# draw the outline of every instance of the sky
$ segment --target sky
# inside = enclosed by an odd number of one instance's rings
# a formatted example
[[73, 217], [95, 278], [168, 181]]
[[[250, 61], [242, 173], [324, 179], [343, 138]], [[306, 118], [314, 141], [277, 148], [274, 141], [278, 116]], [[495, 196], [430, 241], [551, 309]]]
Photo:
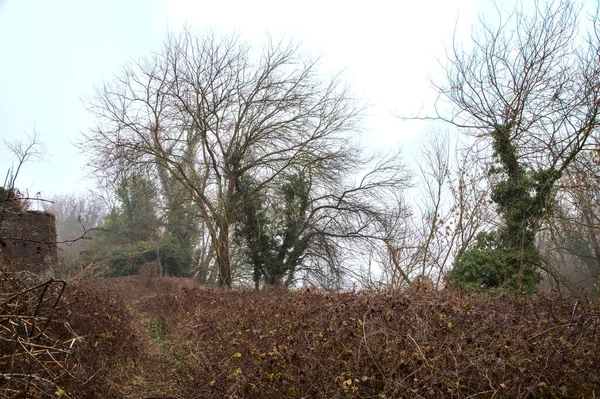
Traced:
[[[303, 52], [321, 57], [324, 72], [342, 71], [343, 78], [352, 88], [354, 93], [370, 105], [365, 115], [363, 143], [372, 149], [392, 150], [403, 146], [405, 156], [410, 157], [420, 139], [432, 130], [431, 124], [400, 120], [396, 115], [409, 116], [430, 108], [436, 98], [430, 82], [439, 78], [446, 47], [451, 44], [454, 30], [458, 28], [458, 36], [466, 38], [477, 18], [491, 4], [486, 0], [407, 0], [361, 2], [329, 0], [293, 2], [286, 1], [122, 0], [0, 0], [0, 138], [6, 142], [24, 141], [35, 132], [45, 148], [43, 159], [24, 164], [16, 186], [32, 195], [39, 192], [44, 199], [62, 193], [81, 193], [95, 186], [87, 175], [85, 158], [74, 145], [96, 120], [85, 108], [84, 99], [93, 95], [94, 88], [118, 74], [125, 64], [159, 48], [168, 31], [179, 31], [185, 25], [199, 32], [210, 30], [225, 34], [237, 31], [243, 39], [259, 46], [266, 36], [285, 36], [301, 42]], [[0, 141], [0, 172], [2, 180], [15, 159]]]

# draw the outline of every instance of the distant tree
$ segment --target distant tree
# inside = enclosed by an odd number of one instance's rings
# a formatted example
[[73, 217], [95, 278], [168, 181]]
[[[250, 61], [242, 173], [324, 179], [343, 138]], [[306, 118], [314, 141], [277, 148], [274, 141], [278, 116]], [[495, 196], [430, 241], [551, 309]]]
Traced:
[[319, 73], [316, 62], [303, 56], [296, 45], [270, 41], [260, 54], [253, 52], [236, 37], [197, 36], [188, 31], [179, 36], [169, 35], [161, 51], [128, 66], [122, 75], [99, 89], [89, 107], [99, 120], [98, 127], [88, 133], [81, 145], [91, 157], [91, 167], [108, 180], [121, 170], [136, 167], [161, 166], [176, 180], [192, 202], [208, 233], [218, 271], [218, 284], [229, 288], [232, 283], [232, 263], [230, 257], [233, 207], [238, 182], [244, 175], [257, 176], [258, 186], [255, 191], [259, 192], [292, 167], [305, 165], [308, 158], [315, 165], [353, 150], [347, 134], [356, 132], [361, 108], [337, 78], [326, 79]]
[[[537, 233], [554, 208], [556, 183], [589, 143], [600, 122], [600, 42], [598, 16], [594, 16], [592, 30], [585, 36], [579, 35], [580, 8], [568, 0], [550, 2], [534, 2], [531, 14], [518, 9], [507, 17], [499, 11], [497, 24], [489, 23], [482, 19], [479, 30], [472, 35], [472, 43], [466, 51], [455, 42], [449, 57], [446, 84], [437, 86], [441, 101], [450, 105], [451, 112], [444, 114], [445, 106], [438, 103], [438, 117], [478, 139], [488, 143], [494, 163], [490, 170], [493, 185], [492, 198], [502, 219], [502, 224], [494, 234], [487, 236], [463, 254], [464, 259], [485, 258], [489, 255], [501, 261], [494, 263], [505, 269], [496, 273], [500, 281], [488, 281], [485, 273], [477, 274], [477, 268], [485, 265], [461, 259], [456, 265], [453, 281], [460, 283], [459, 276], [474, 275], [472, 282], [505, 286], [530, 292], [539, 278], [539, 270], [545, 266], [536, 243]], [[487, 255], [466, 254], [470, 252], [492, 252]], [[476, 268], [466, 273], [465, 267]]]
[[600, 144], [596, 135], [594, 136], [594, 150], [581, 154], [564, 176], [561, 178], [557, 192], [556, 210], [543, 237], [544, 248], [550, 255], [549, 269], [550, 283], [554, 289], [577, 295], [584, 293], [588, 295], [598, 295], [600, 284]]
[[70, 252], [80, 250], [80, 246], [85, 246], [86, 240], [79, 240], [82, 236], [87, 236], [97, 227], [101, 224], [106, 213], [106, 208], [102, 200], [89, 192], [88, 194], [59, 194], [51, 196], [42, 205], [44, 211], [54, 214], [56, 219], [57, 229], [57, 242], [65, 244], [64, 249]]
[[131, 275], [136, 273], [138, 267], [142, 264], [159, 258], [161, 251], [161, 244], [160, 221], [158, 213], [158, 203], [156, 187], [147, 177], [139, 173], [134, 173], [123, 176], [117, 184], [115, 205], [109, 211], [93, 236], [93, 240], [90, 246], [83, 251], [81, 262], [95, 262], [107, 265], [109, 275]]
[[43, 202], [42, 207], [44, 211], [51, 213], [55, 216], [56, 222], [58, 253], [58, 267], [55, 271], [59, 274], [68, 274], [71, 269], [81, 266], [80, 253], [90, 248], [97, 229], [102, 223], [107, 210], [101, 198], [89, 193], [87, 194], [60, 194], [49, 197]]

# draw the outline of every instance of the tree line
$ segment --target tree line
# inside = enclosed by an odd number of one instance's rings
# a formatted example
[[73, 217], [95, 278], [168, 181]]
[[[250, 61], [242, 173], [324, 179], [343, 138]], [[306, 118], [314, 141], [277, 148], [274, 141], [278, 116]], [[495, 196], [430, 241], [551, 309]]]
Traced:
[[192, 275], [203, 281], [230, 288], [236, 281], [261, 286], [290, 286], [299, 282], [337, 288], [350, 278], [370, 286], [406, 286], [422, 274], [439, 286], [450, 284], [468, 289], [500, 287], [531, 293], [544, 275], [553, 284], [564, 287], [565, 263], [584, 269], [588, 288], [595, 273], [600, 272], [598, 234], [598, 130], [600, 103], [600, 43], [598, 14], [586, 15], [582, 6], [569, 0], [538, 2], [528, 10], [523, 4], [508, 14], [502, 10], [489, 22], [482, 17], [468, 44], [455, 40], [448, 50], [444, 80], [433, 83], [438, 95], [434, 114], [413, 119], [440, 120], [450, 126], [451, 134], [436, 133], [424, 142], [416, 171], [409, 168], [399, 152], [384, 155], [367, 153], [358, 140], [365, 107], [338, 76], [326, 76], [319, 68], [319, 60], [305, 55], [295, 43], [270, 39], [258, 50], [238, 37], [184, 30], [181, 34], [169, 34], [159, 50], [127, 65], [119, 75], [100, 86], [86, 105], [98, 123], [84, 134], [79, 146], [87, 154], [91, 171], [111, 199], [106, 216], [92, 227], [100, 227], [84, 252], [86, 262], [108, 262], [112, 274], [131, 274], [143, 262], [158, 258], [165, 274]]

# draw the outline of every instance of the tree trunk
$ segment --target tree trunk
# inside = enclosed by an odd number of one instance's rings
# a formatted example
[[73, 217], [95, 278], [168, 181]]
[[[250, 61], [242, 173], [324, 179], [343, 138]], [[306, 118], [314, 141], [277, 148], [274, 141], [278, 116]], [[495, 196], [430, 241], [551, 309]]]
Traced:
[[219, 232], [218, 239], [216, 243], [216, 258], [219, 271], [218, 284], [220, 287], [231, 288], [232, 282], [230, 258], [229, 257], [229, 240], [228, 225], [225, 223], [220, 227]]

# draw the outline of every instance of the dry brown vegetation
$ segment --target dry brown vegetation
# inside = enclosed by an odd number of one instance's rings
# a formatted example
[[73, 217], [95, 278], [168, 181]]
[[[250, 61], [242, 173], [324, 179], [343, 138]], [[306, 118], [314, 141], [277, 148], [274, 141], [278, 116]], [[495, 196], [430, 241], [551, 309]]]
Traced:
[[[596, 397], [600, 392], [600, 377], [596, 369], [600, 361], [600, 310], [596, 304], [547, 298], [524, 298], [513, 295], [491, 298], [414, 288], [400, 293], [338, 293], [306, 290], [294, 292], [279, 290], [257, 291], [225, 291], [198, 288], [190, 279], [158, 278], [150, 290], [136, 277], [103, 280], [68, 288], [62, 297], [53, 322], [45, 331], [45, 337], [56, 337], [56, 346], [77, 337], [69, 350], [73, 357], [65, 362], [24, 362], [24, 372], [52, 380], [51, 396], [59, 392], [65, 397], [274, 398], [348, 398], [457, 397]], [[11, 380], [0, 379], [0, 393], [10, 395]], [[8, 347], [3, 344], [1, 370], [4, 375], [10, 365], [5, 361]], [[23, 396], [44, 396], [43, 392], [37, 391]], [[23, 358], [13, 356], [12, 368]], [[2, 327], [8, 326], [4, 317]]]
[[92, 286], [70, 286], [62, 280], [50, 280], [39, 282], [37, 276], [24, 272], [15, 272], [5, 262], [0, 269], [0, 397], [16, 398], [59, 397], [92, 397], [98, 393], [107, 397], [118, 397], [118, 391], [112, 386], [113, 382], [105, 377], [110, 366], [124, 360], [135, 358], [139, 352], [139, 345], [131, 330], [132, 318], [121, 299], [107, 296], [104, 292]]

